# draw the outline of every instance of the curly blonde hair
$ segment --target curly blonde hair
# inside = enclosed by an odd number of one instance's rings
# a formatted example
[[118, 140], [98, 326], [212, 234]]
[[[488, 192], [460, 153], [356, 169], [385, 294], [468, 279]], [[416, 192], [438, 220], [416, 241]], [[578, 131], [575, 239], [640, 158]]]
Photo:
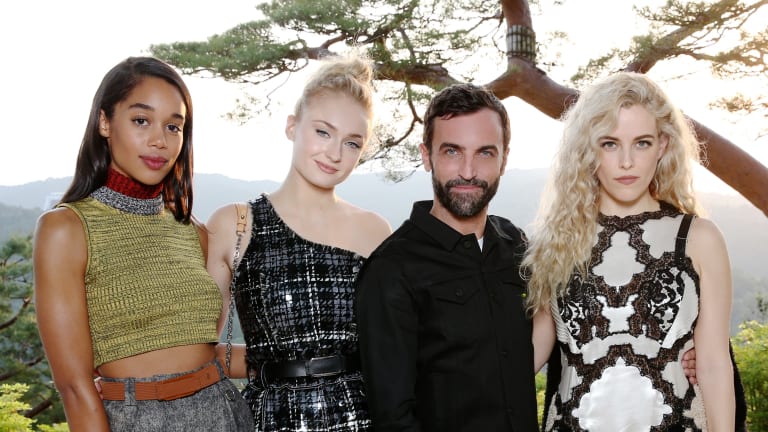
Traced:
[[564, 128], [562, 138], [534, 224], [523, 267], [528, 283], [528, 309], [531, 314], [548, 305], [550, 300], [563, 295], [574, 271], [585, 277], [598, 229], [597, 221], [599, 210], [599, 183], [596, 175], [599, 164], [599, 137], [609, 135], [616, 127], [620, 109], [640, 105], [647, 109], [655, 118], [659, 135], [668, 137], [667, 148], [659, 162], [649, 189], [655, 200], [668, 202], [684, 213], [702, 214], [694, 192], [692, 175], [694, 162], [701, 162], [701, 145], [694, 134], [692, 126], [679, 109], [674, 106], [661, 88], [645, 75], [631, 72], [620, 72], [595, 83], [580, 93], [578, 100], [563, 115]]

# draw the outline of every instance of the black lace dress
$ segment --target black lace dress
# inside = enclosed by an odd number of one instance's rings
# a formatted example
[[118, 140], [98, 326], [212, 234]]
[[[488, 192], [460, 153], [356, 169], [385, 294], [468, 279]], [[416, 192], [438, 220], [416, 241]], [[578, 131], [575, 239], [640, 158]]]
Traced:
[[626, 217], [600, 215], [598, 239], [593, 249], [587, 279], [583, 280], [576, 275], [570, 281], [567, 295], [553, 304], [558, 343], [563, 353], [560, 385], [548, 408], [546, 430], [605, 432], [628, 431], [700, 431], [706, 429], [703, 403], [698, 386], [689, 383], [682, 369], [681, 356], [693, 345], [693, 332], [699, 311], [699, 277], [685, 252], [688, 220], [669, 204], [662, 203], [660, 210]]
[[251, 376], [243, 394], [253, 411], [256, 431], [366, 431], [371, 429], [360, 369], [329, 376], [297, 377], [274, 377], [264, 373], [263, 364], [337, 355], [356, 356], [358, 339], [353, 308], [354, 298], [354, 281], [364, 258], [353, 252], [308, 241], [295, 233], [279, 218], [266, 195], [262, 195], [250, 203], [253, 220], [251, 239], [236, 272], [235, 301], [247, 348], [246, 357]]

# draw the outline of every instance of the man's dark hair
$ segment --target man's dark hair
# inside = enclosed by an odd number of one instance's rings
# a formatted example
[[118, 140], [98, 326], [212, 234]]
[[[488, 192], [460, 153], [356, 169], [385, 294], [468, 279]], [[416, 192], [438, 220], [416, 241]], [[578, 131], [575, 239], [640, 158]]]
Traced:
[[423, 143], [431, 153], [432, 142], [434, 131], [434, 119], [439, 118], [449, 119], [454, 116], [474, 113], [484, 108], [490, 109], [498, 113], [500, 117], [503, 131], [503, 149], [507, 150], [510, 139], [510, 123], [508, 113], [499, 99], [484, 87], [466, 83], [452, 85], [443, 89], [433, 96], [428, 105], [424, 116]]

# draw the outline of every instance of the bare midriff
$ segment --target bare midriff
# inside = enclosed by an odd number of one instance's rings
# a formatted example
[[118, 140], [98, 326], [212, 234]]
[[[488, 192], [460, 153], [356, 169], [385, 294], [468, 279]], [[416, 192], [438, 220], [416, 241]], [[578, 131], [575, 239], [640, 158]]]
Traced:
[[171, 374], [190, 371], [212, 361], [215, 357], [215, 344], [194, 344], [174, 347], [152, 351], [121, 359], [101, 365], [97, 369], [100, 376], [116, 378], [126, 378], [131, 377], [140, 378], [163, 374]]

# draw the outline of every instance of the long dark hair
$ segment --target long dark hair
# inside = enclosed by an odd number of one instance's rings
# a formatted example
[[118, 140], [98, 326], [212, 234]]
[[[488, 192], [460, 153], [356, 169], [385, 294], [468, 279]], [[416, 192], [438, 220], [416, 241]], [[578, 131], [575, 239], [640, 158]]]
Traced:
[[166, 207], [173, 213], [176, 219], [185, 223], [190, 222], [193, 199], [192, 185], [193, 165], [193, 152], [192, 141], [193, 113], [191, 97], [189, 91], [181, 77], [171, 66], [153, 57], [129, 57], [112, 68], [104, 77], [94, 96], [91, 109], [77, 159], [75, 173], [71, 184], [61, 199], [62, 203], [77, 201], [88, 196], [94, 191], [105, 184], [111, 158], [106, 138], [102, 137], [99, 131], [99, 116], [102, 109], [108, 119], [112, 118], [116, 105], [127, 98], [131, 91], [147, 77], [157, 77], [176, 87], [183, 97], [186, 108], [186, 116], [184, 124], [182, 148], [174, 166], [163, 181], [163, 195]]
[[484, 87], [468, 83], [460, 83], [444, 88], [432, 97], [425, 112], [422, 142], [431, 153], [435, 119], [440, 118], [453, 117], [477, 112], [484, 108], [488, 108], [497, 113], [500, 117], [503, 135], [503, 150], [508, 148], [511, 134], [510, 129], [510, 121], [508, 113], [501, 101], [492, 93]]

